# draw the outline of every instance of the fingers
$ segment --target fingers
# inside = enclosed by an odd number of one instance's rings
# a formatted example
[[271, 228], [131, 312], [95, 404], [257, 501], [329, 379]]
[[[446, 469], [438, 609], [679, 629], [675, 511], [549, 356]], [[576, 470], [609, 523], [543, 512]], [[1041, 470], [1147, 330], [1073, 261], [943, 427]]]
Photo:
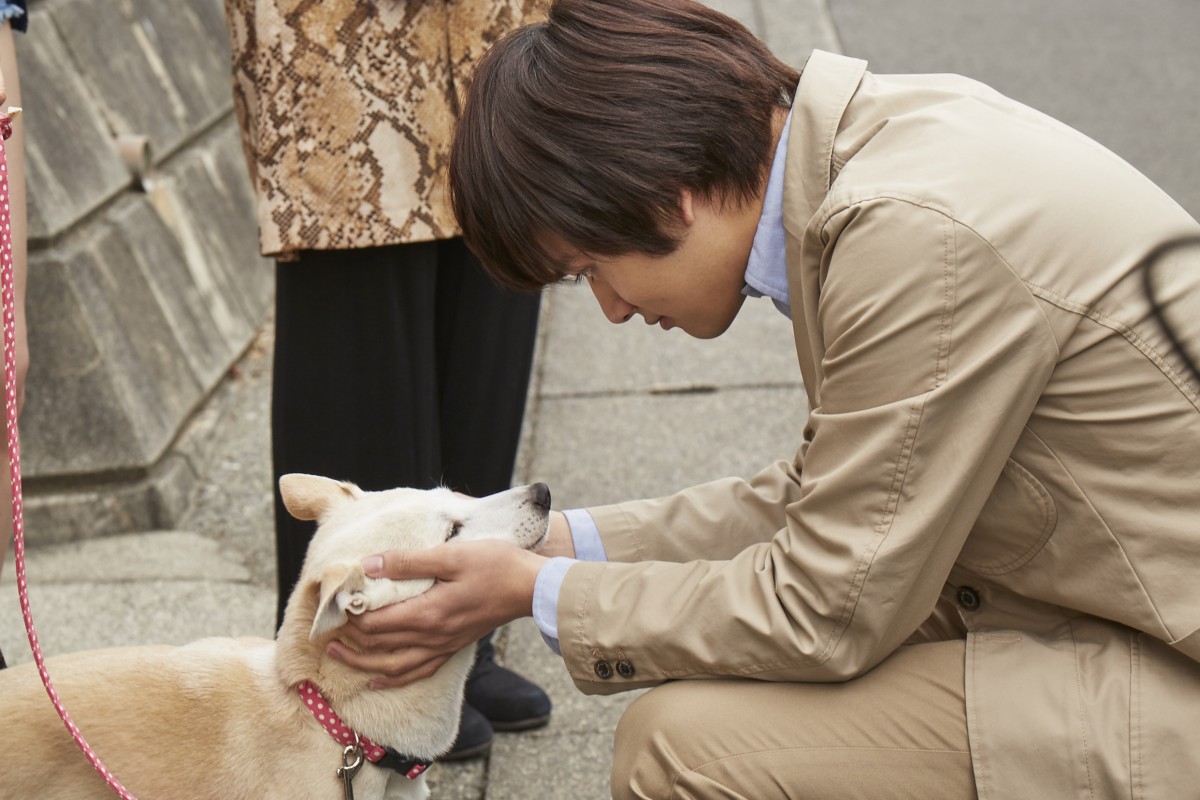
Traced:
[[445, 591], [440, 584], [428, 592], [417, 597], [349, 619], [342, 629], [338, 641], [331, 642], [326, 649], [329, 654], [356, 669], [380, 674], [395, 681], [385, 685], [400, 685], [432, 674], [438, 665], [460, 650], [471, 645], [482, 634], [469, 625], [464, 625], [460, 614], [453, 611], [445, 613], [438, 595]]
[[431, 675], [454, 654], [474, 643], [478, 636], [473, 630], [465, 632], [436, 616], [437, 606], [429, 600], [427, 594], [353, 618], [343, 627], [340, 638], [327, 645], [327, 653], [354, 669], [381, 676], [371, 684], [375, 688], [403, 686]]
[[426, 550], [416, 551], [392, 550], [364, 558], [362, 564], [366, 577], [396, 580], [419, 578], [430, 578], [441, 581], [455, 580], [474, 566], [478, 569], [480, 561], [487, 565], [494, 561], [523, 551], [516, 544], [495, 540], [481, 540], [476, 541], [441, 544]]
[[344, 629], [344, 638], [360, 649], [366, 651], [379, 651], [419, 645], [430, 646], [448, 646], [447, 625], [444, 617], [438, 615], [438, 610], [427, 592], [411, 599], [375, 610], [359, 616], [350, 616]]
[[446, 578], [450, 566], [454, 563], [453, 551], [448, 553], [445, 544], [428, 550], [418, 551], [408, 551], [394, 550], [368, 557], [362, 562], [365, 573], [368, 577], [397, 580], [413, 578]]

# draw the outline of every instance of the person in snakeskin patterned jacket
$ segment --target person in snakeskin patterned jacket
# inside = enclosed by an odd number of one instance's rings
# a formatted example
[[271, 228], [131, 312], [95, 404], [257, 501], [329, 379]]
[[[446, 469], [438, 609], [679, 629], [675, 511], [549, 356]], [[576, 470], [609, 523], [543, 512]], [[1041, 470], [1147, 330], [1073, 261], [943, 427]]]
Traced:
[[[352, 481], [367, 489], [444, 485], [477, 496], [508, 488], [519, 438], [535, 339], [539, 297], [496, 288], [464, 245], [448, 203], [446, 174], [459, 97], [474, 62], [500, 35], [543, 14], [536, 0], [456, 0], [411, 4], [398, 0], [225, 0], [232, 47], [233, 92], [249, 171], [256, 191], [261, 252], [276, 259], [276, 321], [272, 413], [274, 478], [290, 472], [314, 473]], [[458, 742], [451, 754], [466, 757], [487, 751], [493, 728], [511, 730], [541, 726], [550, 718], [550, 700], [540, 688], [494, 663], [490, 634], [479, 645]], [[276, 490], [276, 529], [280, 618], [301, 566], [313, 525], [289, 517]]]

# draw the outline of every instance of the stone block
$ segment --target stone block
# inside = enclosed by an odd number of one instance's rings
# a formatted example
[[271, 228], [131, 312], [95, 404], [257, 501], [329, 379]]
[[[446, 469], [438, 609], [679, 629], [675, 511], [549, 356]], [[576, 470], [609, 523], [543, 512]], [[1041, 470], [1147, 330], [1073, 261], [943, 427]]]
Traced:
[[[231, 115], [212, 134], [198, 141], [175, 161], [168, 172], [156, 179], [150, 198], [156, 209], [181, 242], [196, 284], [207, 292], [207, 301], [213, 304], [214, 323], [220, 325], [223, 336], [244, 346], [260, 322], [274, 291], [273, 262], [260, 257], [254, 195], [250, 187], [236, 125]], [[158, 189], [166, 181], [171, 186], [171, 199], [168, 203]]]
[[[270, 303], [273, 285], [270, 263], [258, 256], [253, 208], [233, 119], [229, 117], [169, 163], [154, 177], [149, 194], [128, 192], [53, 249], [33, 251], [28, 282], [29, 336], [32, 353], [26, 408], [21, 422], [30, 514], [61, 533], [127, 530], [170, 524], [187, 503], [190, 471], [160, 464], [184, 424], [254, 337]], [[102, 487], [102, 510], [86, 531], [75, 522], [95, 501], [96, 487]], [[117, 487], [118, 475], [131, 483]]]
[[[195, 533], [182, 531], [150, 531], [64, 545], [33, 548], [26, 552], [27, 577], [36, 576], [38, 586], [83, 583], [117, 583], [158, 580], [244, 582], [250, 580], [250, 574], [238, 556], [223, 552], [215, 541]], [[6, 569], [0, 576], [0, 585], [15, 584], [15, 576]]]
[[184, 246], [145, 198], [137, 198], [114, 210], [111, 221], [129, 246], [131, 260], [154, 295], [156, 305], [172, 338], [179, 343], [179, 356], [199, 385], [211, 386], [227, 368], [236, 347], [243, 343], [246, 332], [242, 324], [217, 325], [218, 309], [228, 305], [229, 301], [199, 285], [189, 265]]
[[[143, 468], [157, 459], [175, 434], [178, 425], [205, 391], [192, 372], [121, 228], [105, 223], [71, 247], [50, 251], [31, 260], [29, 283], [31, 370], [28, 381], [30, 393], [22, 425], [27, 432], [26, 471], [31, 478], [69, 475], [81, 472], [111, 472]], [[73, 313], [81, 318], [82, 326], [41, 325], [47, 314], [43, 302], [50, 291], [39, 286], [50, 273], [61, 277], [74, 299]], [[93, 347], [95, 357], [85, 365], [67, 365], [60, 360], [59, 349], [65, 345], [68, 352]], [[58, 408], [44, 406], [44, 400], [71, 397], [72, 405], [86, 406], [87, 412], [74, 418], [63, 416]], [[91, 342], [61, 342], [61, 335], [84, 334]], [[103, 394], [88, 391], [89, 386], [103, 384], [106, 390]]]
[[31, 11], [30, 34], [14, 36], [25, 111], [18, 124], [25, 126], [28, 215], [28, 235], [32, 244], [58, 235], [130, 184], [130, 174], [123, 164], [99, 105], [106, 100], [76, 72], [71, 52], [47, 12], [35, 5]]
[[85, 473], [69, 478], [25, 481], [25, 515], [28, 546], [32, 548], [85, 540], [118, 533], [173, 527], [201, 532], [226, 546], [243, 550], [257, 582], [274, 586], [274, 539], [261, 533], [270, 529], [274, 509], [269, 466], [269, 401], [263, 390], [269, 386], [269, 344], [258, 343], [241, 363], [241, 371], [222, 380], [197, 414], [186, 420], [166, 456], [144, 469], [144, 475], [125, 474], [109, 477]]
[[[123, 402], [101, 342], [94, 338], [89, 308], [74, 286], [75, 271], [70, 260], [53, 251], [32, 256], [27, 289], [27, 321], [31, 355], [25, 406], [20, 423], [22, 446], [23, 473], [27, 483], [35, 483], [37, 476], [60, 472], [84, 473], [103, 470], [107, 463], [136, 464], [140, 459], [136, 449], [138, 421], [123, 413]], [[111, 443], [124, 450], [114, 456]]]
[[219, 0], [180, 3], [157, 0], [62, 0], [49, 6], [52, 18], [62, 35], [83, 78], [97, 96], [106, 99], [100, 110], [113, 135], [136, 134], [149, 136], [153, 153], [163, 158], [181, 146], [193, 133], [232, 108], [228, 35], [211, 24], [214, 13], [220, 21]]
[[34, 480], [24, 487], [25, 500], [24, 511], [27, 542], [30, 548], [57, 545], [131, 531], [143, 531], [171, 527], [187, 510], [196, 480], [196, 470], [187, 459], [170, 456], [148, 470], [144, 478], [124, 474], [107, 478], [95, 474], [78, 476], [72, 481], [63, 480], [50, 483]]
[[[172, 85], [180, 98], [187, 113], [187, 125], [194, 131], [206, 123], [232, 112], [231, 54], [229, 37], [224, 20], [224, 5], [222, 0], [191, 0], [181, 3], [171, 3], [160, 0], [132, 0], [133, 15], [147, 33], [147, 41], [157, 44], [157, 50]], [[111, 14], [112, 0], [91, 0], [100, 14]]]
[[152, 287], [174, 337], [181, 343], [182, 355], [203, 387], [212, 387], [253, 336], [271, 300], [273, 288], [271, 263], [257, 255], [257, 230], [253, 216], [254, 200], [249, 193], [235, 127], [231, 118], [224, 122], [216, 135], [203, 138], [153, 179], [149, 193], [120, 206], [111, 215], [114, 226], [121, 230], [146, 280]]

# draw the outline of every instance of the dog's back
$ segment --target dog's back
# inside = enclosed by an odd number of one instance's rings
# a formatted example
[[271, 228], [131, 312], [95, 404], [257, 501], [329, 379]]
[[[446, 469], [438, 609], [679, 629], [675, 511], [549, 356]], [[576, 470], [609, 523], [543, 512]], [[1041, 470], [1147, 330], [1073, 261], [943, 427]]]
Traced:
[[[337, 763], [341, 748], [303, 716], [303, 712], [274, 674], [274, 642], [258, 639], [206, 639], [181, 647], [125, 648], [66, 655], [47, 662], [56, 690], [97, 755], [135, 796], [162, 800], [253, 797], [305, 798], [305, 787], [324, 787], [316, 796], [325, 797], [340, 784], [328, 765]], [[59, 800], [106, 800], [114, 795], [77, 748], [45, 692], [35, 667], [30, 664], [0, 672], [0, 707], [4, 708], [0, 734], [0, 783], [6, 797], [44, 797]], [[329, 752], [314, 760], [313, 752]]]

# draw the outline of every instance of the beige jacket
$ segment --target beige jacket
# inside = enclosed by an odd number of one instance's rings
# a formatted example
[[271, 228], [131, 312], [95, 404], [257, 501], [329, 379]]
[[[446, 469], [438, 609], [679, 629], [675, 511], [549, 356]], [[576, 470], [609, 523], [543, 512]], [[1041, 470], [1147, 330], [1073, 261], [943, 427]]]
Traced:
[[[905, 642], [966, 635], [968, 723], [977, 785], [981, 798], [1180, 798], [1200, 795], [1200, 394], [1150, 315], [1134, 263], [1158, 241], [1199, 227], [1177, 204], [1120, 159], [1076, 132], [975, 82], [954, 76], [875, 76], [859, 61], [816, 51], [799, 82], [787, 157], [784, 205], [795, 341], [811, 411], [798, 455], [747, 480], [725, 479], [663, 499], [591, 509], [609, 556], [613, 563], [572, 565], [560, 595], [558, 631], [567, 669], [582, 691], [602, 693], [684, 678], [734, 676], [776, 681], [838, 681], [860, 676]], [[1161, 299], [1194, 353], [1200, 352], [1200, 256], [1193, 252], [1155, 270]]]
[[541, 0], [224, 0], [231, 40], [234, 95], [248, 167], [256, 190], [262, 254], [279, 255], [303, 249], [348, 249], [448, 238], [459, 234], [447, 197], [448, 156], [459, 97], [475, 60], [503, 34], [543, 13]]

